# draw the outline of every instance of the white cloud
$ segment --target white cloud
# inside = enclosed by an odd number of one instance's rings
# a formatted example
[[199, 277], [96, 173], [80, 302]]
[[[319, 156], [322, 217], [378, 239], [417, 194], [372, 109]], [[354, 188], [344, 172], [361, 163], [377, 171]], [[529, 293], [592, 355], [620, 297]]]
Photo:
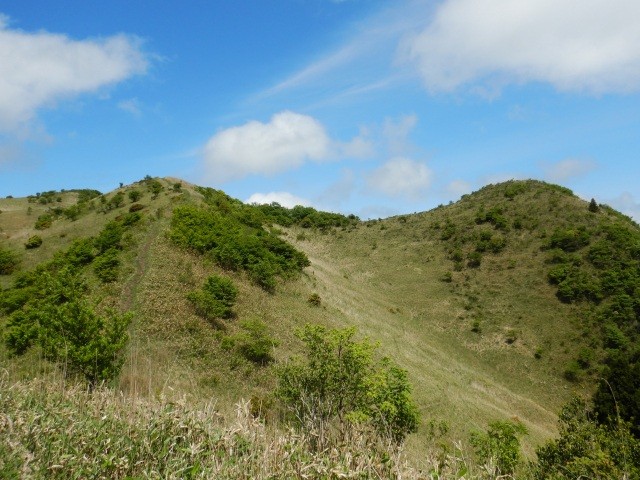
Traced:
[[288, 192], [282, 192], [256, 193], [253, 194], [244, 202], [248, 204], [270, 204], [275, 202], [286, 208], [292, 208], [298, 205], [306, 206], [310, 206], [311, 202], [303, 198], [294, 195]]
[[415, 127], [418, 121], [417, 115], [405, 115], [398, 120], [386, 119], [383, 128], [383, 136], [387, 142], [389, 151], [394, 155], [400, 155], [405, 154], [409, 146], [407, 139], [410, 133]]
[[8, 28], [8, 17], [0, 15], [0, 131], [14, 132], [26, 129], [40, 108], [53, 106], [57, 101], [84, 93], [96, 91], [102, 87], [120, 82], [134, 75], [145, 73], [149, 63], [141, 50], [140, 39], [122, 34], [96, 40], [73, 40], [64, 35], [45, 32], [30, 33]]
[[430, 186], [432, 178], [432, 172], [425, 164], [406, 158], [398, 157], [390, 160], [374, 171], [368, 176], [367, 181], [368, 186], [377, 191], [390, 196], [397, 196], [415, 199], [424, 195], [426, 189]]
[[219, 181], [225, 181], [253, 174], [273, 174], [295, 168], [309, 161], [318, 162], [348, 156], [357, 156], [369, 153], [368, 141], [362, 137], [358, 137], [345, 144], [332, 140], [327, 134], [322, 124], [312, 117], [288, 111], [284, 111], [274, 115], [268, 123], [251, 121], [241, 126], [228, 128], [217, 133], [209, 140], [204, 149], [205, 170], [210, 178]]
[[636, 200], [632, 194], [628, 192], [625, 192], [618, 197], [610, 201], [611, 206], [634, 219], [636, 222], [640, 223], [640, 201]]
[[449, 194], [454, 196], [459, 197], [465, 194], [471, 193], [473, 187], [470, 183], [462, 180], [454, 180], [447, 185], [446, 190]]
[[428, 26], [420, 33], [406, 40], [402, 50], [406, 58], [415, 61], [427, 87], [433, 91], [451, 91], [462, 86], [480, 82], [486, 91], [494, 91], [506, 83], [537, 82], [550, 83], [559, 90], [584, 91], [596, 93], [636, 91], [640, 89], [640, 33], [638, 22], [640, 15], [640, 2], [632, 0], [447, 0], [440, 4]]
[[543, 169], [544, 178], [552, 182], [564, 182], [573, 178], [585, 175], [596, 168], [596, 163], [591, 160], [585, 160], [573, 158], [569, 158], [553, 164], [545, 165], [544, 164]]

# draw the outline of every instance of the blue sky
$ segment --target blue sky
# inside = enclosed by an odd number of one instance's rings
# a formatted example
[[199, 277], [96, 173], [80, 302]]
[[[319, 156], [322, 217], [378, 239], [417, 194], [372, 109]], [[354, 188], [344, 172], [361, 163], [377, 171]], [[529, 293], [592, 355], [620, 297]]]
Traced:
[[51, 189], [92, 188], [107, 191], [146, 176], [175, 176], [197, 184], [215, 187], [245, 201], [277, 201], [288, 206], [299, 203], [371, 218], [427, 210], [491, 183], [514, 178], [534, 178], [562, 184], [586, 199], [594, 198], [640, 220], [640, 3], [636, 0], [319, 0], [119, 1], [0, 1], [0, 196], [22, 196]]

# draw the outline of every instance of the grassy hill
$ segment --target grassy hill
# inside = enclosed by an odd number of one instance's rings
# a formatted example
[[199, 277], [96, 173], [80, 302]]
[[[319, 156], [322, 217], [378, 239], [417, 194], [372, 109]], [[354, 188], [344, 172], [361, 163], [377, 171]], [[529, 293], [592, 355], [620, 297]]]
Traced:
[[[293, 332], [307, 322], [335, 327], [358, 326], [359, 335], [380, 343], [380, 351], [406, 370], [424, 424], [406, 443], [409, 456], [418, 460], [440, 426], [447, 425], [445, 439], [467, 439], [470, 431], [484, 429], [491, 420], [516, 419], [527, 427], [526, 451], [555, 435], [558, 410], [576, 393], [585, 397], [595, 391], [610, 341], [637, 343], [637, 286], [639, 226], [606, 206], [591, 206], [564, 188], [535, 181], [513, 181], [486, 187], [451, 204], [426, 212], [366, 222], [303, 208], [249, 207], [215, 190], [201, 188], [176, 179], [146, 179], [105, 194], [88, 190], [48, 192], [27, 198], [0, 199], [0, 248], [18, 263], [0, 276], [5, 313], [10, 299], [20, 297], [14, 283], [42, 263], [79, 253], [83, 238], [102, 238], [107, 246], [83, 266], [91, 302], [100, 313], [112, 309], [133, 314], [124, 365], [114, 387], [125, 396], [202, 404], [214, 399], [221, 415], [230, 417], [239, 398], [269, 406], [275, 383], [274, 366], [299, 352], [302, 345]], [[238, 291], [229, 319], [208, 319], [191, 299], [213, 274], [231, 280]], [[12, 358], [4, 345], [0, 347], [0, 361], [10, 381], [40, 377], [58, 379], [61, 373], [34, 348], [24, 357]], [[247, 353], [260, 340], [276, 347], [259, 361]], [[198, 237], [198, 224], [223, 233], [213, 238]], [[230, 240], [243, 248], [230, 251], [223, 246]], [[115, 250], [108, 249], [115, 231], [118, 236]], [[292, 245], [307, 258], [295, 255], [286, 245]], [[613, 270], [624, 272], [612, 279], [605, 273]], [[6, 331], [7, 314], [0, 321]]]

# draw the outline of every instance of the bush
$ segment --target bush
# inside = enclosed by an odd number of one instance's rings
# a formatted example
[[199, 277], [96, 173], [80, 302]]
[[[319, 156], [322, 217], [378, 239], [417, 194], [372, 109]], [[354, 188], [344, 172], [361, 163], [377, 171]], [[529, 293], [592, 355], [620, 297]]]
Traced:
[[128, 196], [131, 202], [134, 203], [138, 201], [142, 196], [142, 193], [138, 190], [134, 190], [136, 189], [128, 191]]
[[486, 463], [492, 460], [494, 461], [501, 475], [512, 475], [521, 459], [519, 438], [528, 433], [526, 427], [519, 422], [503, 421], [496, 421], [489, 424], [488, 432], [482, 433], [473, 433], [470, 440], [477, 456], [481, 462]]
[[247, 320], [241, 324], [242, 332], [234, 337], [234, 342], [239, 353], [248, 360], [257, 364], [264, 365], [273, 361], [272, 350], [278, 343], [275, 339], [268, 334], [267, 324], [257, 319], [255, 320]]
[[68, 262], [75, 266], [87, 265], [94, 259], [94, 243], [93, 239], [87, 238], [75, 240], [67, 250], [65, 256]]
[[118, 256], [118, 250], [111, 248], [96, 258], [94, 262], [94, 272], [99, 279], [104, 283], [113, 282], [117, 280], [120, 263]]
[[51, 227], [53, 222], [53, 217], [51, 214], [47, 213], [43, 214], [38, 217], [34, 226], [36, 230], [42, 230], [47, 229]]
[[559, 416], [559, 438], [550, 441], [536, 450], [538, 460], [534, 465], [534, 478], [538, 480], [555, 479], [575, 479], [582, 478], [605, 479], [640, 478], [640, 442], [630, 434], [629, 425], [621, 421], [611, 427], [596, 424], [592, 413], [582, 399], [574, 399], [563, 408]]
[[374, 355], [376, 347], [367, 341], [357, 342], [353, 339], [355, 328], [329, 330], [322, 326], [307, 325], [296, 333], [304, 344], [304, 358], [299, 358], [280, 366], [277, 372], [278, 384], [276, 395], [293, 416], [298, 426], [314, 435], [317, 440], [316, 448], [321, 449], [325, 447], [331, 424], [343, 432], [346, 423], [365, 424], [370, 425], [378, 435], [400, 442], [418, 427], [418, 412], [410, 397], [410, 388], [406, 372], [393, 364], [386, 357], [376, 362]]
[[189, 293], [187, 298], [192, 302], [198, 314], [203, 317], [212, 320], [218, 318], [228, 318], [232, 316], [232, 308], [235, 303], [237, 295], [237, 289], [230, 279], [212, 274], [207, 280], [201, 290]]
[[321, 297], [316, 293], [312, 293], [307, 300], [308, 303], [313, 306], [319, 307], [321, 304]]
[[45, 358], [54, 361], [63, 363], [65, 370], [82, 375], [92, 387], [101, 382], [115, 378], [119, 373], [123, 363], [122, 351], [128, 339], [127, 328], [131, 318], [128, 314], [124, 315], [109, 312], [104, 316], [97, 315], [83, 296], [87, 287], [75, 271], [67, 267], [54, 274], [45, 270], [40, 272], [34, 286], [34, 294], [25, 307], [14, 312], [9, 319], [5, 341], [10, 352], [16, 355], [21, 355], [34, 345], [39, 345]]
[[19, 260], [17, 254], [10, 250], [4, 248], [0, 246], [0, 275], [7, 275], [11, 274], [15, 270], [19, 263]]
[[144, 205], [136, 203], [134, 203], [129, 207], [129, 211], [130, 213], [137, 212], [145, 208]]
[[25, 248], [28, 249], [34, 249], [39, 247], [42, 245], [43, 241], [41, 237], [37, 235], [36, 235], [29, 237], [29, 238], [25, 244]]

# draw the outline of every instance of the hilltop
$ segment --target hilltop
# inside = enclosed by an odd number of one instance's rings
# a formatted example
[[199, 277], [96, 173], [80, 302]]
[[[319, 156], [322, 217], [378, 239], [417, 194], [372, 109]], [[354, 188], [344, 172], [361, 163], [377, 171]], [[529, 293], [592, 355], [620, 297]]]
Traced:
[[[536, 181], [512, 181], [486, 187], [453, 203], [427, 212], [369, 221], [303, 207], [247, 206], [217, 190], [195, 186], [181, 180], [148, 178], [105, 194], [91, 190], [56, 191], [0, 200], [0, 242], [3, 257], [16, 260], [1, 274], [5, 332], [9, 314], [29, 301], [23, 287], [29, 272], [46, 262], [72, 258], [84, 269], [90, 298], [98, 311], [131, 312], [130, 335], [122, 370], [114, 386], [125, 395], [172, 399], [187, 398], [194, 406], [214, 398], [220, 414], [229, 415], [241, 397], [268, 408], [275, 383], [274, 366], [299, 352], [302, 345], [293, 332], [307, 322], [334, 327], [356, 326], [360, 335], [380, 343], [380, 351], [406, 370], [423, 422], [417, 434], [409, 437], [408, 448], [416, 457], [435, 436], [464, 438], [495, 420], [514, 419], [528, 428], [527, 451], [557, 434], [557, 413], [574, 394], [588, 398], [597, 388], [608, 354], [637, 345], [640, 228], [632, 221], [607, 206], [587, 203], [565, 188]], [[10, 358], [5, 345], [0, 348], [1, 360], [12, 379], [59, 376], [58, 371], [33, 350], [24, 357]], [[212, 275], [231, 281], [236, 291], [229, 309], [214, 314], [197, 296]]]

